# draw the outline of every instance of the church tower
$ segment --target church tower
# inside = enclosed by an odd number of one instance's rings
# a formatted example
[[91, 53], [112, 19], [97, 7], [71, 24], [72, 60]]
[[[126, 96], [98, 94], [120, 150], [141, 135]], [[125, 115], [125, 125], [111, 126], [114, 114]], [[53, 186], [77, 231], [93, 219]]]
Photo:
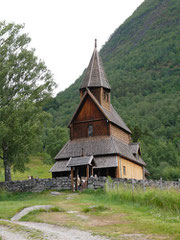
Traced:
[[89, 89], [91, 93], [95, 96], [98, 101], [105, 109], [110, 110], [110, 91], [111, 89], [107, 78], [103, 67], [101, 58], [97, 50], [97, 40], [95, 40], [95, 47], [89, 64], [82, 82], [80, 88], [80, 97], [82, 98], [87, 89]]

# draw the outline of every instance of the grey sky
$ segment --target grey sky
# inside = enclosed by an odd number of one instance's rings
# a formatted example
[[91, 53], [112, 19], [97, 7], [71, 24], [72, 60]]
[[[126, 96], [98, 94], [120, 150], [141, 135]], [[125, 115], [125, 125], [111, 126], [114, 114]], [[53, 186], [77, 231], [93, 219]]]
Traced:
[[54, 75], [54, 78], [58, 86], [55, 92], [56, 93], [65, 89], [79, 77], [88, 64], [94, 47], [94, 39], [97, 38], [98, 42], [98, 50], [107, 41], [109, 37], [114, 31], [118, 27], [126, 20], [143, 1], [144, 0], [0, 0], [1, 7], [0, 10], [0, 20], [12, 21], [16, 23], [25, 23], [25, 31], [28, 32], [32, 40], [31, 46], [36, 49], [36, 55], [43, 59], [48, 67]]

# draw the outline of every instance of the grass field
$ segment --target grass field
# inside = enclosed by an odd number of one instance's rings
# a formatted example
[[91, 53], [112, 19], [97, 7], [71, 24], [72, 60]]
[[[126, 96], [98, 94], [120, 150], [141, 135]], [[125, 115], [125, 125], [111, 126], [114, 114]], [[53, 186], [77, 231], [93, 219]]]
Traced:
[[106, 192], [100, 191], [86, 191], [81, 193], [63, 192], [58, 196], [54, 196], [50, 195], [50, 191], [46, 191], [41, 193], [14, 193], [0, 192], [0, 218], [9, 219], [16, 213], [22, 209], [29, 206], [35, 205], [52, 204], [53, 206], [60, 207], [61, 211], [59, 212], [45, 212], [39, 211], [33, 212], [24, 217], [22, 220], [29, 221], [45, 222], [55, 224], [62, 226], [73, 227], [85, 230], [92, 231], [93, 233], [107, 236], [113, 239], [134, 239], [125, 237], [126, 235], [130, 236], [134, 234], [140, 234], [138, 239], [169, 239], [176, 240], [180, 239], [180, 218], [178, 213], [169, 209], [164, 209], [150, 205], [143, 206], [142, 203], [134, 202], [130, 200], [126, 201], [121, 199], [116, 199], [110, 198]]
[[[37, 175], [40, 178], [51, 178], [52, 175], [49, 172], [50, 169], [53, 164], [52, 165], [48, 165], [44, 163], [43, 162], [41, 157], [33, 156], [30, 157], [30, 161], [27, 165], [27, 169], [28, 168], [25, 172], [21, 173], [22, 172], [15, 172], [15, 174], [12, 170], [12, 181], [19, 180], [24, 180], [28, 179], [28, 176], [33, 176], [35, 178]], [[4, 169], [2, 168], [0, 168], [0, 181], [4, 181]]]

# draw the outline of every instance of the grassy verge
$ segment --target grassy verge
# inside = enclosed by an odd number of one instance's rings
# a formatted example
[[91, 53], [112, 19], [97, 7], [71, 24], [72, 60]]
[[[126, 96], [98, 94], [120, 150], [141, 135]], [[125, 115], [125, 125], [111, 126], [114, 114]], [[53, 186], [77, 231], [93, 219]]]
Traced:
[[180, 190], [171, 189], [169, 190], [161, 190], [153, 188], [147, 188], [145, 192], [141, 189], [135, 189], [137, 190], [133, 191], [130, 189], [125, 189], [121, 186], [114, 188], [110, 188], [106, 183], [105, 193], [106, 191], [106, 197], [110, 200], [116, 202], [132, 202], [145, 205], [148, 206], [152, 206], [157, 207], [166, 211], [173, 211], [179, 213], [180, 213]]
[[143, 235], [138, 240], [145, 239], [169, 239], [176, 240], [180, 239], [180, 221], [179, 214], [174, 211], [169, 211], [164, 208], [156, 207], [151, 204], [147, 206], [137, 202], [133, 201], [120, 200], [116, 198], [111, 198], [106, 192], [100, 191], [83, 191], [85, 192], [75, 194], [71, 192], [61, 192], [61, 194], [57, 196], [52, 196], [48, 190], [42, 193], [30, 193], [8, 194], [6, 199], [6, 195], [4, 192], [4, 200], [0, 201], [0, 218], [4, 218], [9, 219], [17, 212], [24, 207], [35, 205], [39, 205], [50, 204], [58, 207], [65, 211], [53, 211], [49, 212], [35, 211], [28, 215], [22, 220], [30, 221], [45, 222], [62, 226], [78, 228], [82, 230], [86, 230], [115, 239], [128, 239], [122, 236], [126, 234], [139, 234]]
[[36, 216], [41, 213], [46, 213], [57, 212], [55, 213], [60, 212], [64, 212], [64, 209], [63, 209], [59, 207], [53, 207], [51, 208], [46, 210], [44, 209], [40, 209], [29, 212], [27, 215], [24, 216], [19, 220], [24, 221], [33, 221], [35, 216]]

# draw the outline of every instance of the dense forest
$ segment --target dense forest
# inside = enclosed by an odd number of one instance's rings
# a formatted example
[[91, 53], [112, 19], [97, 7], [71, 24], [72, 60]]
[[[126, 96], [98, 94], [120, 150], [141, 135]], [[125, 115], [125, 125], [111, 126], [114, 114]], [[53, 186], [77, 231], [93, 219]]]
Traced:
[[[176, 179], [180, 177], [180, 88], [179, 73], [180, 51], [179, 46], [180, 40], [179, 27], [180, 5], [179, 0], [145, 0], [141, 5], [110, 37], [100, 51], [106, 73], [111, 86], [111, 100], [114, 107], [132, 131], [133, 133], [133, 141], [137, 141], [141, 143], [142, 154], [152, 178]], [[78, 89], [83, 77], [83, 73], [80, 78], [66, 90], [58, 94], [55, 98], [51, 99], [44, 109], [52, 114], [52, 120], [51, 127], [47, 128], [43, 137], [44, 147], [52, 155], [61, 148], [68, 137], [68, 132], [66, 127], [79, 102], [79, 93]], [[53, 154], [48, 148], [52, 141], [56, 142]], [[46, 143], [49, 135], [53, 138]]]

